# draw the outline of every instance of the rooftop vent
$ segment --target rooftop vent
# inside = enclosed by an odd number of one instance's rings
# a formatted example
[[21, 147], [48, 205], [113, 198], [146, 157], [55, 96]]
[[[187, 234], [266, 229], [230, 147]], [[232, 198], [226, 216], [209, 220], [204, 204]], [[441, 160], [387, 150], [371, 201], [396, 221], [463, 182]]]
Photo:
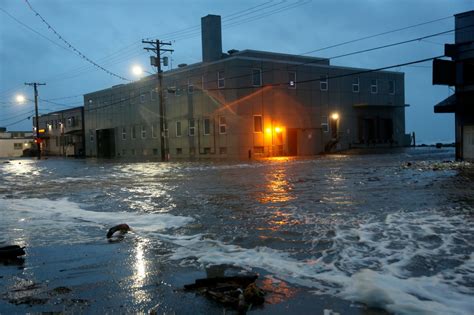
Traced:
[[239, 52], [239, 50], [233, 49], [229, 50], [228, 49], [228, 54], [231, 55], [235, 53]]
[[178, 64], [178, 68], [182, 68], [187, 66], [187, 64], [185, 63], [181, 63], [183, 64]]

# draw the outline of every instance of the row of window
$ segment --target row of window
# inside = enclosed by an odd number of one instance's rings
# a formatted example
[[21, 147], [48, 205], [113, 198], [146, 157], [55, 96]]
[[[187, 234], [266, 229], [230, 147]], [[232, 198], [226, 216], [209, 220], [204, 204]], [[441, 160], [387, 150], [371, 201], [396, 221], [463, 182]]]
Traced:
[[48, 121], [46, 121], [46, 127], [49, 128], [53, 129], [57, 129], [62, 125], [65, 123], [67, 124], [67, 127], [75, 127], [78, 125], [77, 120], [77, 118], [73, 116], [72, 116], [65, 119], [59, 119]]
[[[134, 156], [138, 153], [136, 149], [122, 149], [121, 154], [123, 156], [131, 155]], [[198, 153], [202, 155], [209, 154], [213, 153], [211, 148], [209, 147], [204, 147], [201, 152]], [[219, 147], [219, 151], [218, 149], [219, 154], [227, 154], [227, 147]], [[190, 149], [189, 147], [189, 154], [191, 155], [195, 155], [196, 153], [196, 149], [195, 147], [191, 147]], [[175, 151], [176, 155], [182, 155], [183, 153], [183, 149], [181, 148], [176, 148]], [[153, 148], [151, 152], [154, 156], [158, 156], [159, 152], [158, 148]], [[142, 149], [141, 154], [146, 156], [150, 153], [149, 149]]]
[[[145, 103], [148, 95], [150, 100], [153, 101], [157, 99], [157, 92], [155, 88], [149, 92], [137, 94], [133, 91], [131, 91], [129, 97], [131, 104], [134, 104], [136, 99], [138, 98], [140, 103]], [[252, 69], [251, 82], [252, 86], [257, 87], [262, 86], [262, 69]], [[288, 89], [296, 89], [297, 86], [296, 71], [288, 71]], [[319, 81], [320, 91], [328, 91], [329, 88], [328, 75], [321, 75]], [[225, 88], [225, 80], [224, 71], [217, 71], [217, 88]], [[373, 94], [378, 94], [379, 88], [379, 79], [371, 79], [369, 91]], [[352, 93], [360, 93], [360, 81], [359, 77], [353, 77], [352, 82]], [[178, 86], [176, 83], [175, 86], [169, 86], [166, 92], [174, 94], [177, 96], [181, 95], [182, 91]], [[388, 80], [388, 93], [393, 95], [395, 92], [395, 80]], [[187, 94], [194, 94], [194, 84], [188, 79], [187, 88]], [[202, 78], [202, 90], [206, 90], [204, 75]], [[105, 106], [110, 104], [106, 101], [101, 104]], [[93, 104], [93, 99], [89, 100], [89, 104]], [[126, 99], [122, 97], [121, 102], [124, 102]]]

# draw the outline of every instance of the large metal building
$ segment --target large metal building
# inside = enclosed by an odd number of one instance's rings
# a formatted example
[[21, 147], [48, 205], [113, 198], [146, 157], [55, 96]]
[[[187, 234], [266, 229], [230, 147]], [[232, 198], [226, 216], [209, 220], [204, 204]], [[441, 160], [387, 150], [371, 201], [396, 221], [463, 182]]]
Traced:
[[[203, 61], [192, 65], [181, 65], [175, 69], [162, 73], [163, 103], [158, 102], [159, 83], [156, 76], [149, 76], [141, 80], [84, 95], [85, 109], [86, 156], [103, 157], [159, 157], [163, 154], [168, 159], [188, 158], [241, 158], [265, 156], [299, 156], [310, 155], [362, 146], [400, 146], [409, 144], [409, 137], [405, 133], [404, 74], [399, 72], [375, 71], [330, 65], [328, 59], [250, 50], [222, 52], [220, 16], [209, 15], [202, 18], [202, 42]], [[164, 122], [160, 125], [160, 112]]]

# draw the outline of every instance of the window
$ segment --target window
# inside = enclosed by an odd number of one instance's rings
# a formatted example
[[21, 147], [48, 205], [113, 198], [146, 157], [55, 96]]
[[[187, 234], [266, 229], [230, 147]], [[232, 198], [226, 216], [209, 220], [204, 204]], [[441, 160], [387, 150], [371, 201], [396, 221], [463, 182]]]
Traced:
[[261, 69], [252, 69], [252, 85], [255, 86], [261, 86], [262, 84], [262, 76]]
[[220, 134], [224, 134], [226, 133], [226, 129], [227, 125], [226, 122], [226, 118], [224, 116], [220, 116], [219, 119], [219, 132]]
[[124, 126], [122, 129], [122, 140], [126, 140], [127, 138], [127, 134], [126, 129]]
[[75, 122], [75, 117], [69, 117], [67, 120], [67, 126], [70, 127], [74, 127], [76, 125]]
[[151, 127], [152, 129], [152, 138], [157, 138], [159, 131], [158, 123], [154, 123], [154, 125], [153, 123]]
[[201, 87], [203, 91], [207, 89], [206, 86], [207, 86], [206, 83], [205, 79], [206, 79], [205, 75], [202, 75], [201, 80], [202, 80], [201, 83]]
[[181, 94], [181, 91], [179, 87], [178, 82], [176, 82], [175, 85], [175, 95], [178, 96]]
[[131, 126], [131, 139], [136, 139], [136, 126]]
[[210, 119], [208, 118], [204, 118], [204, 127], [203, 134], [206, 135], [210, 135]]
[[264, 152], [264, 147], [262, 146], [255, 146], [253, 151], [254, 151], [255, 154], [263, 154]]
[[393, 94], [391, 95], [395, 94], [395, 81], [391, 80], [388, 81], [389, 87], [389, 94]]
[[217, 75], [218, 79], [218, 88], [224, 88], [225, 86], [225, 84], [224, 71], [218, 71]]
[[176, 137], [181, 137], [182, 135], [181, 125], [181, 121], [177, 121], [176, 124]]
[[176, 148], [176, 153], [177, 155], [181, 155], [182, 153], [182, 148]]
[[150, 98], [152, 101], [156, 100], [156, 90], [154, 89], [150, 91]]
[[158, 149], [157, 148], [153, 148], [153, 155], [156, 156], [158, 155]]
[[371, 79], [371, 85], [370, 90], [372, 94], [377, 94], [378, 92], [377, 79]]
[[90, 142], [94, 142], [94, 131], [92, 130], [89, 131]]
[[329, 130], [328, 117], [326, 116], [322, 116], [321, 119], [321, 127], [324, 133], [325, 131], [325, 133], [329, 132]]
[[296, 89], [296, 72], [292, 71], [293, 72], [288, 72], [288, 87], [291, 89]]
[[142, 125], [141, 128], [141, 138], [144, 139], [146, 138], [146, 126]]
[[352, 81], [352, 92], [355, 93], [359, 93], [360, 89], [359, 81], [359, 77], [354, 77]]
[[254, 118], [254, 132], [259, 132], [259, 133], [263, 131], [262, 116], [260, 115], [255, 115]]
[[194, 87], [191, 81], [192, 80], [188, 80], [188, 90], [187, 88], [188, 94], [193, 94], [194, 90]]
[[211, 148], [209, 147], [204, 147], [203, 150], [203, 154], [211, 154]]
[[14, 143], [14, 150], [21, 150], [23, 146], [22, 143]]
[[140, 103], [144, 103], [145, 101], [145, 94], [141, 94], [140, 97]]
[[189, 136], [194, 136], [195, 134], [195, 120], [189, 120]]
[[323, 91], [327, 91], [328, 89], [328, 76], [326, 75], [321, 75], [320, 78], [320, 90]]

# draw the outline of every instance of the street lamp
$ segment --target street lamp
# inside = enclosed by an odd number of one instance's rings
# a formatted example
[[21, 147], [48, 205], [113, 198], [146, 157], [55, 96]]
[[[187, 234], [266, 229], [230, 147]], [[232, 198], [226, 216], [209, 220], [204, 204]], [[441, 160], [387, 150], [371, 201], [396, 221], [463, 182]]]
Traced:
[[154, 75], [154, 74], [148, 71], [143, 69], [142, 66], [138, 65], [133, 65], [131, 69], [132, 72], [135, 76], [139, 76], [138, 77], [143, 75], [143, 73], [148, 73], [146, 74]]
[[141, 66], [137, 65], [134, 65], [132, 68], [132, 73], [137, 76], [141, 76], [143, 74], [143, 70]]
[[17, 102], [21, 104], [25, 102], [26, 100], [25, 96], [20, 94], [15, 97], [15, 98]]

